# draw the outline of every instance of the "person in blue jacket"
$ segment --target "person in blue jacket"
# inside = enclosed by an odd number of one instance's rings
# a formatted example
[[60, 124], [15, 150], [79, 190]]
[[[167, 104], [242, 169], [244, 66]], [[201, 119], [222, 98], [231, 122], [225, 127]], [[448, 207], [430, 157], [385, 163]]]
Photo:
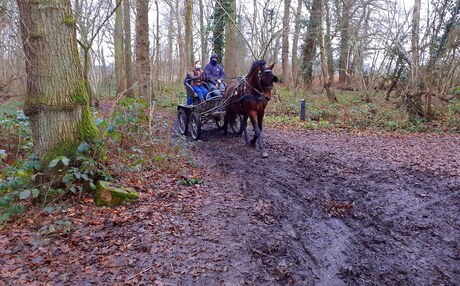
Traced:
[[207, 81], [210, 89], [213, 93], [217, 95], [221, 95], [225, 89], [225, 84], [224, 82], [225, 74], [224, 70], [222, 66], [218, 64], [218, 55], [214, 54], [210, 56], [210, 62], [205, 66], [204, 70]]

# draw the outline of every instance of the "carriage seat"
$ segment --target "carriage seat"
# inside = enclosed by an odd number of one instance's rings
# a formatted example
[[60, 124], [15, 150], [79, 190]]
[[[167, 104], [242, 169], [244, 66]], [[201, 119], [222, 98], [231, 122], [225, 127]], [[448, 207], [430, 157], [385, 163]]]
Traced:
[[[195, 93], [191, 84], [192, 80], [190, 75], [188, 74], [187, 74], [184, 80], [184, 85], [186, 89], [186, 94], [187, 98], [193, 98], [193, 105], [195, 105], [199, 103], [199, 98], [197, 93]], [[208, 90], [209, 92], [209, 87], [207, 83], [206, 82], [202, 82], [203, 86], [205, 86]]]

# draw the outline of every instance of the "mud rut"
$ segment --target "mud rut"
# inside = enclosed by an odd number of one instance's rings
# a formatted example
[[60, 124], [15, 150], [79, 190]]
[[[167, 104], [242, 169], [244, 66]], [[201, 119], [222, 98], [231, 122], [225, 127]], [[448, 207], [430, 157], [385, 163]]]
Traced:
[[[257, 150], [244, 146], [242, 137], [230, 136], [224, 137], [215, 130], [203, 131], [202, 142], [186, 141], [198, 165], [209, 170], [205, 179], [210, 191], [208, 200], [196, 219], [201, 228], [193, 241], [203, 253], [191, 262], [203, 272], [174, 281], [192, 285], [269, 285], [460, 285], [460, 151], [460, 137], [438, 138], [385, 136], [298, 131], [280, 131], [269, 129], [265, 132], [269, 158], [261, 159]], [[421, 158], [420, 149], [431, 151], [430, 157]], [[451, 159], [450, 164], [442, 165], [445, 157]]]

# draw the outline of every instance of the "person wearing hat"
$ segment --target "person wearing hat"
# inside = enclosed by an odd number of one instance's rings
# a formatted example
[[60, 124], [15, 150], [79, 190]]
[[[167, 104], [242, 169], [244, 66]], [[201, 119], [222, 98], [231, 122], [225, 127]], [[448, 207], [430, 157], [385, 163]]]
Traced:
[[[202, 82], [204, 78], [205, 77], [204, 72], [201, 68], [201, 63], [198, 59], [194, 64], [195, 66], [193, 70], [190, 74], [191, 84], [192, 87], [194, 92], [198, 95], [199, 101], [202, 102], [208, 93], [209, 92], [205, 86], [203, 86], [203, 82]], [[191, 105], [193, 103], [193, 99], [191, 98], [187, 98], [187, 105]]]
[[214, 54], [210, 56], [210, 62], [205, 66], [204, 70], [206, 78], [209, 84], [210, 90], [214, 93], [218, 95], [222, 94], [225, 89], [224, 78], [225, 78], [225, 74], [224, 70], [222, 66], [218, 64], [218, 55]]

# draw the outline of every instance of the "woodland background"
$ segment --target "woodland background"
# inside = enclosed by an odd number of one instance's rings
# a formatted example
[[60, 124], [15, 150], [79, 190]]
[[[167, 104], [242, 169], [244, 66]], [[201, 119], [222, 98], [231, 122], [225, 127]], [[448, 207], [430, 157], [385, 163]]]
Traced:
[[[110, 1], [76, 0], [72, 4], [76, 22], [80, 55], [93, 100], [106, 97], [113, 97], [122, 92], [132, 95], [143, 80], [149, 82], [148, 96], [153, 98], [163, 93], [162, 87], [174, 82], [181, 82], [186, 70], [198, 58], [206, 65], [211, 53], [222, 55], [222, 62], [229, 78], [244, 75], [253, 60], [263, 58], [270, 62], [277, 62], [277, 71], [286, 86], [296, 94], [316, 87], [325, 88], [331, 101], [335, 101], [333, 89], [357, 91], [369, 103], [375, 90], [385, 90], [383, 97], [387, 99], [391, 96], [399, 98], [413, 115], [428, 118], [435, 116], [437, 109], [446, 105], [458, 96], [459, 60], [459, 2], [454, 0], [405, 2], [384, 0], [356, 1], [352, 0], [268, 1], [140, 1]], [[18, 11], [16, 1], [2, 0], [0, 6], [0, 96], [25, 95], [25, 63], [20, 36]]]

